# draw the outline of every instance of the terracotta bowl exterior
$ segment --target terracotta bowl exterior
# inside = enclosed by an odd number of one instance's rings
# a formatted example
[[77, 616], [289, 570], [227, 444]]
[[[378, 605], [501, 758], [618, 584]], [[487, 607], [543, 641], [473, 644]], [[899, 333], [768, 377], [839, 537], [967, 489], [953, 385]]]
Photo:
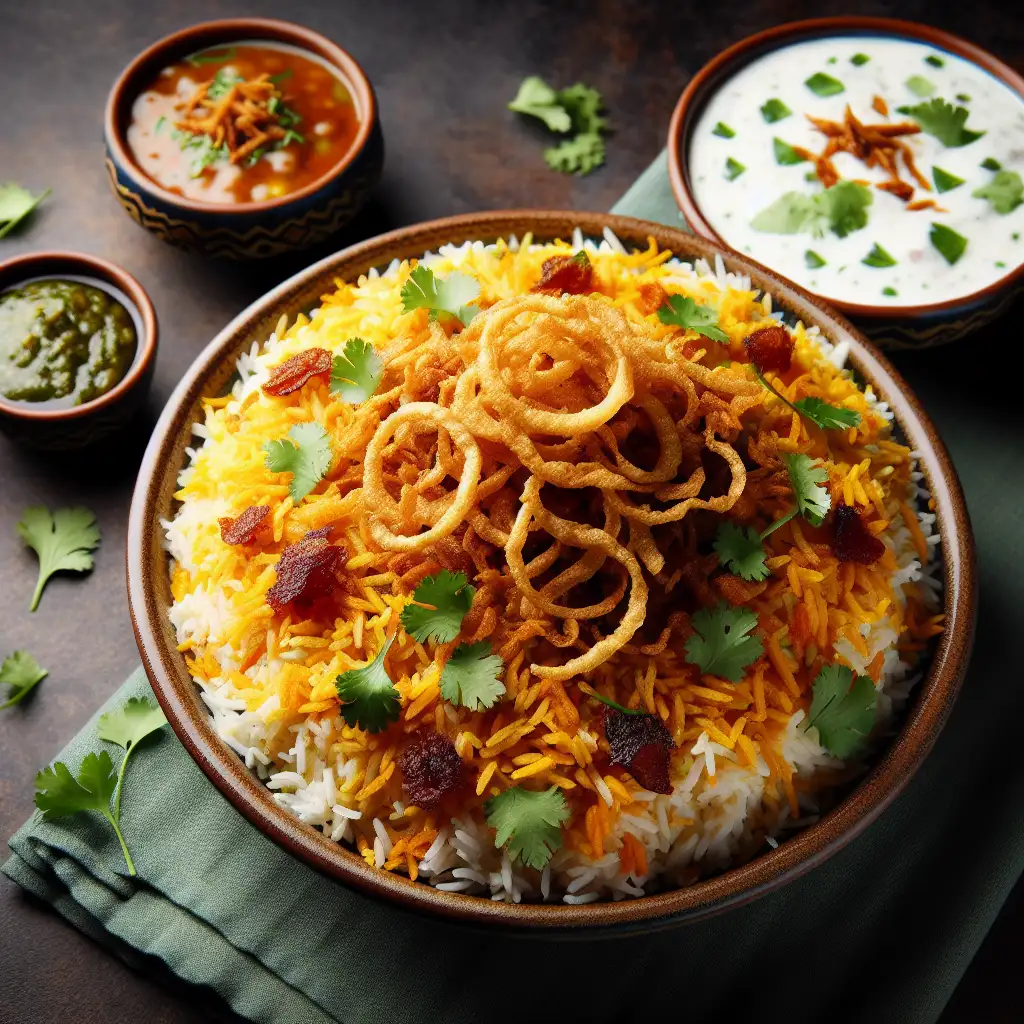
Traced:
[[[719, 54], [697, 72], [679, 99], [671, 121], [667, 146], [672, 191], [688, 224], [700, 236], [725, 245], [698, 206], [689, 180], [688, 155], [690, 136], [711, 96], [746, 64], [772, 50], [809, 39], [845, 35], [895, 36], [923, 42], [971, 61], [1005, 83], [1024, 100], [1024, 78], [988, 52], [957, 36], [920, 23], [885, 18], [842, 16], [806, 20], [777, 26], [745, 38]], [[886, 306], [829, 301], [853, 320], [872, 340], [885, 349], [926, 348], [954, 341], [973, 332], [1002, 314], [1024, 290], [1024, 262], [993, 284], [963, 298], [916, 306]]]
[[134, 277], [115, 265], [98, 257], [75, 252], [49, 251], [23, 255], [0, 263], [0, 293], [32, 279], [73, 275], [90, 278], [100, 285], [112, 285], [128, 299], [138, 330], [136, 355], [125, 377], [109, 391], [94, 400], [66, 409], [33, 408], [31, 403], [9, 401], [0, 396], [0, 430], [16, 442], [39, 450], [62, 451], [83, 448], [112, 434], [127, 424], [144, 403], [152, 382], [158, 339], [156, 315], [148, 295]]
[[[107, 171], [113, 193], [127, 213], [138, 223], [171, 244], [208, 255], [236, 259], [264, 258], [314, 245], [338, 231], [360, 210], [380, 178], [384, 157], [383, 139], [374, 91], [363, 70], [351, 55], [323, 36], [297, 25], [272, 19], [236, 18], [197, 24], [158, 41], [133, 60], [115, 82], [107, 102], [104, 123]], [[347, 155], [322, 177], [301, 190], [273, 200], [240, 204], [206, 203], [187, 199], [160, 186], [136, 165], [125, 139], [133, 102], [164, 66], [198, 50], [243, 39], [262, 39], [288, 43], [324, 58], [348, 85], [361, 119], [359, 131]]]
[[[952, 708], [968, 657], [973, 630], [975, 595], [973, 543], [963, 496], [945, 448], [912, 394], [893, 368], [856, 329], [817, 300], [755, 264], [708, 241], [665, 226], [608, 214], [524, 210], [461, 216], [410, 227], [375, 238], [328, 257], [291, 278], [241, 314], [211, 342], [179, 384], [155, 430], [140, 471], [130, 513], [127, 554], [130, 605], [142, 659], [157, 696], [179, 738], [208, 777], [255, 826], [304, 861], [334, 878], [412, 909], [488, 926], [593, 934], [592, 929], [653, 929], [711, 915], [754, 899], [811, 869], [859, 834], [895, 798], [928, 753]], [[607, 226], [629, 247], [646, 247], [649, 238], [685, 259], [722, 257], [727, 268], [749, 274], [756, 286], [772, 292], [774, 305], [819, 328], [830, 341], [850, 343], [852, 367], [891, 407], [910, 445], [921, 452], [921, 466], [935, 501], [945, 567], [945, 610], [949, 629], [940, 637], [926, 679], [920, 684], [898, 734], [880, 754], [874, 768], [839, 806], [817, 823], [753, 861], [695, 885], [634, 900], [583, 905], [508, 905], [477, 897], [439, 891], [396, 874], [371, 869], [359, 855], [331, 841], [278, 806], [271, 793], [213, 731], [167, 618], [171, 601], [168, 567], [159, 521], [174, 514], [172, 497], [194, 423], [202, 417], [201, 398], [223, 393], [231, 382], [238, 353], [270, 334], [281, 315], [293, 316], [316, 305], [336, 277], [351, 280], [375, 267], [437, 249], [441, 244], [532, 233], [537, 240], [567, 239], [578, 225], [587, 236], [599, 238]]]

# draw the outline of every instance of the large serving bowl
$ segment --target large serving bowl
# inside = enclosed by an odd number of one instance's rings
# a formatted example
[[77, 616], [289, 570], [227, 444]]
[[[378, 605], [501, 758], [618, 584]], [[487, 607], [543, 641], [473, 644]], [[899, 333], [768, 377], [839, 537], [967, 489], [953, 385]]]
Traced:
[[[697, 235], [725, 245], [698, 201], [691, 174], [689, 156], [691, 140], [703, 112], [714, 95], [745, 66], [768, 53], [799, 42], [848, 36], [907, 39], [960, 57], [1001, 81], [1024, 101], [1024, 78], [996, 57], [967, 40], [923, 24], [885, 18], [840, 16], [805, 20], [776, 26], [747, 37], [717, 55], [697, 72], [680, 97], [671, 120], [667, 146], [671, 188], [685, 220]], [[834, 306], [850, 317], [873, 341], [886, 348], [925, 348], [958, 340], [1001, 315], [1024, 290], [1024, 262], [1011, 263], [997, 281], [968, 295], [921, 304], [907, 305], [830, 300]]]
[[[136, 57], [119, 76], [109, 94], [104, 119], [106, 165], [113, 193], [126, 212], [138, 223], [163, 240], [180, 247], [219, 257], [242, 259], [269, 257], [315, 244], [335, 233], [359, 211], [379, 179], [384, 159], [383, 139], [373, 87], [354, 58], [331, 40], [302, 26], [272, 19], [234, 18], [196, 24], [159, 40]], [[190, 200], [163, 187], [145, 173], [132, 155], [125, 138], [135, 100], [162, 69], [191, 53], [240, 40], [262, 40], [286, 44], [325, 60], [347, 86], [360, 116], [360, 127], [348, 152], [317, 181], [281, 197], [255, 202], [229, 204]]]
[[[529, 929], [578, 929], [601, 926], [652, 928], [717, 913], [750, 900], [810, 870], [866, 828], [898, 794], [929, 752], [953, 705], [970, 649], [975, 602], [972, 540], [964, 500], [946, 450], [912, 394], [893, 369], [850, 324], [810, 296], [752, 263], [714, 244], [670, 228], [625, 217], [591, 213], [512, 211], [456, 217], [403, 229], [360, 244], [329, 257], [288, 280], [237, 317], [199, 356], [169, 401], [144, 458], [132, 504], [128, 538], [128, 581], [131, 609], [142, 658], [158, 698], [185, 747], [216, 786], [258, 828], [307, 863], [340, 880], [411, 908], [473, 922]], [[754, 286], [772, 292], [774, 307], [817, 327], [831, 341], [850, 345], [850, 365], [891, 407], [907, 444], [920, 452], [920, 465], [934, 499], [943, 560], [946, 625], [897, 735], [881, 750], [875, 767], [831, 813], [762, 857], [697, 884], [633, 900], [582, 905], [509, 904], [443, 891], [368, 866], [363, 858], [292, 816], [215, 733], [167, 618], [172, 599], [160, 520], [173, 517], [173, 493], [192, 438], [191, 426], [203, 418], [202, 398], [222, 394], [232, 381], [237, 355], [271, 333], [282, 314], [291, 318], [317, 304], [336, 278], [349, 279], [446, 244], [532, 233], [537, 241], [570, 237], [575, 226], [593, 238], [609, 227], [627, 247], [646, 248], [649, 237], [684, 259], [723, 259], [728, 269], [751, 275]]]

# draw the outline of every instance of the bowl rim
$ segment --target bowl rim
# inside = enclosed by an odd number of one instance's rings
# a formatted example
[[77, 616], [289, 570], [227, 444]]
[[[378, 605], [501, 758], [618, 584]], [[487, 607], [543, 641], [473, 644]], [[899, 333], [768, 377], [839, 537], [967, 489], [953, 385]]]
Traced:
[[[104, 133], [106, 144], [116, 164], [131, 176], [137, 186], [158, 197], [167, 204], [185, 210], [229, 216], [241, 216], [283, 208], [312, 196], [345, 172], [364, 150], [376, 126], [378, 115], [375, 93], [367, 75], [353, 56], [324, 35], [304, 26], [283, 20], [257, 17], [234, 17], [197, 23], [160, 38], [141, 52], [122, 71], [109, 91], [104, 113]], [[355, 97], [362, 115], [356, 135], [345, 154], [321, 176], [299, 190], [271, 199], [241, 203], [205, 202], [178, 195], [158, 183], [139, 166], [126, 142], [122, 111], [145, 87], [144, 79], [153, 75], [161, 64], [208, 47], [248, 39], [286, 43], [323, 58], [343, 80]]]
[[[670, 123], [667, 143], [670, 184], [677, 203], [686, 221], [696, 233], [709, 240], [730, 248], [704, 216], [690, 187], [687, 148], [689, 135], [703, 106], [719, 86], [730, 78], [740, 66], [763, 54], [802, 39], [859, 33], [896, 36], [927, 43], [960, 56], [991, 74], [1015, 91], [1024, 106], [1024, 77], [987, 50], [955, 34], [920, 23], [901, 19], [841, 15], [788, 22], [747, 36], [719, 53], [699, 69], [687, 85], [676, 104]], [[1024, 283], [1024, 266], [1024, 261], [992, 283], [961, 297], [928, 304], [888, 305], [868, 304], [837, 300], [821, 293], [810, 292], [848, 315], [868, 320], [898, 320], [938, 316], [982, 304], [1001, 292]]]
[[[805, 873], [859, 835], [896, 798], [926, 756], [951, 710], [964, 673], [973, 635], [976, 602], [973, 540], [965, 500], [947, 451], [912, 392], [886, 360], [849, 322], [815, 297], [742, 256], [678, 229], [613, 214], [530, 210], [513, 210], [456, 216], [403, 228], [368, 240], [326, 257], [279, 285], [230, 322], [196, 358], [167, 403], [143, 458], [131, 504], [127, 537], [127, 585], [134, 630], [145, 670], [171, 725], [195, 761], [228, 800], [264, 834], [315, 869], [342, 882], [410, 909], [473, 924], [572, 937], [618, 934], [631, 929], [650, 931], [711, 916], [745, 903]], [[530, 229], [541, 238], [569, 237], [574, 226], [599, 239], [607, 226], [629, 245], [653, 241], [687, 259], [719, 257], [754, 280], [809, 324], [818, 324], [827, 336], [851, 342], [851, 364], [891, 406], [910, 443], [922, 453], [920, 462], [935, 500], [943, 548], [945, 632], [940, 636], [926, 674], [895, 738], [854, 791], [821, 820], [769, 852], [698, 884], [633, 900], [582, 905], [497, 903], [488, 899], [443, 891], [370, 866], [360, 857], [289, 814], [213, 731], [168, 624], [169, 587], [166, 558], [158, 531], [162, 497], [172, 494], [181, 463], [177, 453], [187, 442], [204, 393], [232, 359], [288, 304], [307, 298], [336, 275], [351, 279], [402, 254], [419, 255], [443, 243], [521, 234]]]
[[[125, 376], [112, 388], [88, 402], [62, 409], [32, 409], [27, 403], [15, 402], [0, 395], [0, 414], [32, 422], [54, 422], [71, 421], [88, 416], [114, 403], [127, 393], [145, 376], [155, 356], [158, 343], [158, 324], [154, 307], [146, 291], [134, 276], [120, 266], [95, 255], [66, 250], [45, 250], [22, 254], [0, 262], [0, 294], [24, 281], [52, 274], [58, 278], [62, 272], [90, 277], [118, 288], [134, 305], [142, 324], [142, 337], [137, 340], [137, 351]], [[6, 277], [13, 278], [5, 284]]]

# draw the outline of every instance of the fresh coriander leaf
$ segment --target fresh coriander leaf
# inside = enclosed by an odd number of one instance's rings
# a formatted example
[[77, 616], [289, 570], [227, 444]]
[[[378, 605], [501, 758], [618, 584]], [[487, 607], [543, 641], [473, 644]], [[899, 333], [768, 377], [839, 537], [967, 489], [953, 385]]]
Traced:
[[794, 234], [811, 230], [810, 225], [817, 221], [817, 208], [813, 197], [799, 192], [787, 192], [757, 214], [750, 223], [756, 231], [774, 234]]
[[955, 97], [957, 100], [963, 103], [970, 102], [971, 100], [971, 96], [965, 93], [957, 93]]
[[1000, 162], [991, 157], [989, 157], [981, 162], [980, 166], [985, 169], [992, 171], [999, 171], [1003, 168]]
[[919, 75], [914, 75], [906, 80], [905, 84], [907, 88], [917, 96], [922, 98], [927, 97], [935, 92], [935, 85], [927, 79]]
[[841, 181], [813, 196], [798, 192], [787, 192], [755, 216], [751, 223], [754, 230], [776, 234], [792, 234], [804, 232], [820, 237], [829, 229], [841, 238], [864, 227], [868, 220], [867, 208], [873, 202], [870, 189], [851, 181]]
[[730, 156], [726, 161], [724, 176], [728, 181], [733, 181], [747, 170], [744, 165]]
[[814, 526], [820, 526], [831, 507], [831, 495], [829, 489], [822, 485], [828, 483], [828, 474], [825, 468], [817, 464], [806, 453], [782, 454], [782, 460], [787, 469], [799, 512]]
[[338, 696], [343, 702], [341, 712], [347, 724], [358, 727], [372, 733], [381, 731], [398, 719], [400, 712], [400, 696], [384, 667], [384, 659], [395, 638], [394, 633], [385, 643], [374, 659], [364, 666], [338, 674], [335, 682]]
[[809, 396], [795, 402], [794, 407], [801, 415], [810, 420], [823, 429], [847, 429], [859, 426], [861, 418], [857, 411], [835, 406], [817, 397]]
[[969, 241], [953, 229], [937, 223], [932, 223], [929, 237], [931, 242], [950, 265], [955, 264], [963, 254]]
[[38, 773], [35, 782], [35, 803], [47, 821], [83, 811], [93, 811], [105, 817], [114, 829], [131, 875], [136, 875], [135, 867], [120, 829], [118, 819], [111, 810], [110, 802], [116, 788], [116, 777], [110, 756], [105, 750], [98, 754], [94, 752], [87, 754], [82, 763], [76, 779], [63, 762], [58, 762]]
[[279, 84], [284, 81], [285, 81], [291, 77], [293, 73], [292, 69], [285, 69], [285, 70], [270, 77], [269, 81], [275, 84]]
[[166, 116], [161, 115], [157, 120], [154, 127], [154, 133], [160, 133], [165, 126], [167, 122]]
[[936, 68], [940, 68], [944, 66], [944, 60], [937, 56], [933, 55], [929, 55], [924, 58], [925, 62]]
[[558, 101], [568, 112], [572, 121], [573, 130], [577, 133], [600, 133], [606, 128], [607, 122], [600, 112], [604, 104], [600, 92], [581, 83], [577, 83], [558, 92]]
[[277, 143], [275, 149], [281, 149], [286, 148], [290, 143], [294, 142], [300, 144], [304, 143], [305, 139], [303, 135], [291, 128], [288, 128], [283, 137]]
[[751, 527], [743, 528], [726, 519], [719, 527], [713, 549], [718, 554], [721, 564], [731, 572], [749, 581], [760, 581], [768, 578], [770, 572], [765, 563], [766, 557], [761, 538], [757, 531]]
[[561, 827], [570, 817], [570, 810], [561, 790], [556, 785], [542, 791], [533, 791], [516, 786], [486, 801], [485, 808], [487, 824], [496, 830], [495, 848], [506, 847], [511, 860], [539, 870], [544, 868], [563, 843]]
[[293, 501], [297, 504], [310, 493], [325, 475], [331, 464], [333, 453], [330, 437], [320, 425], [314, 422], [306, 422], [292, 426], [288, 435], [291, 440], [281, 439], [268, 442], [263, 446], [266, 467], [272, 472], [288, 472], [293, 474], [289, 490]]
[[208, 64], [221, 63], [234, 58], [236, 51], [235, 47], [229, 46], [225, 50], [218, 52], [201, 52], [193, 54], [185, 58], [186, 62], [194, 66], [202, 66]]
[[770, 98], [765, 104], [761, 106], [760, 111], [765, 122], [768, 123], [774, 123], [790, 116], [793, 112], [782, 101], [776, 98]]
[[569, 112], [558, 101], [558, 93], [537, 76], [530, 76], [523, 80], [515, 97], [508, 105], [509, 110], [538, 118], [552, 131], [562, 133], [570, 131], [572, 122]]
[[431, 641], [442, 643], [450, 642], [458, 636], [464, 616], [470, 610], [476, 589], [468, 583], [465, 573], [443, 570], [436, 575], [426, 577], [416, 588], [413, 595], [414, 604], [407, 605], [401, 615], [401, 622], [404, 629], [419, 642]]
[[716, 124], [713, 130], [713, 134], [720, 137], [728, 139], [735, 137], [736, 132], [723, 122], [719, 121]]
[[813, 250], [805, 250], [805, 263], [808, 269], [817, 269], [826, 265], [826, 260]]
[[870, 57], [868, 55], [861, 53], [857, 53], [850, 58], [851, 64], [858, 67], [862, 66], [870, 61]]
[[330, 389], [332, 394], [337, 394], [345, 401], [351, 404], [359, 404], [370, 398], [376, 391], [380, 384], [383, 374], [383, 362], [373, 346], [360, 338], [350, 338], [345, 344], [341, 353], [333, 357]]
[[812, 170], [804, 173], [804, 180], [810, 183], [814, 183], [818, 181], [818, 176], [816, 171]]
[[809, 726], [817, 728], [821, 745], [837, 758], [846, 758], [860, 748], [875, 725], [877, 710], [877, 691], [870, 678], [861, 674], [856, 677], [849, 667], [838, 665], [830, 665], [822, 668], [813, 684], [813, 693], [808, 722]]
[[51, 190], [47, 189], [35, 198], [25, 189], [14, 183], [0, 184], [0, 240], [12, 230], [45, 198], [49, 195]]
[[814, 198], [822, 218], [837, 237], [844, 238], [851, 233], [866, 226], [868, 219], [867, 207], [872, 204], [872, 195], [870, 189], [856, 182], [843, 180], [826, 189]]
[[943, 193], [954, 189], [963, 184], [965, 179], [960, 178], [934, 165], [932, 171], [932, 175], [936, 188], [939, 193]]
[[485, 640], [471, 645], [461, 644], [455, 649], [442, 670], [439, 686], [442, 697], [450, 703], [473, 710], [489, 708], [507, 691], [500, 677], [504, 664], [500, 657], [493, 654], [491, 644]]
[[401, 290], [404, 311], [408, 312], [421, 308], [428, 309], [432, 318], [446, 315], [457, 318], [465, 325], [469, 324], [478, 311], [476, 306], [468, 304], [478, 297], [480, 289], [476, 280], [469, 276], [458, 272], [449, 273], [446, 278], [437, 278], [429, 267], [419, 263], [412, 271], [408, 280]]
[[862, 259], [861, 263], [869, 267], [884, 268], [895, 266], [897, 262], [891, 255], [875, 242], [867, 256]]
[[947, 147], [957, 148], [970, 144], [984, 135], [984, 131], [979, 132], [965, 128], [969, 113], [967, 109], [959, 106], [955, 107], [941, 98], [934, 98], [915, 106], [898, 108], [900, 112], [908, 115], [918, 122], [923, 131], [936, 137]]
[[42, 506], [34, 506], [27, 509], [17, 526], [18, 532], [27, 545], [35, 551], [39, 560], [39, 573], [36, 587], [30, 605], [30, 611], [36, 611], [43, 590], [49, 578], [58, 571], [86, 572], [93, 568], [94, 562], [91, 552], [98, 548], [101, 538], [94, 514], [85, 507], [61, 508], [52, 513]]
[[123, 706], [101, 716], [98, 721], [97, 732], [100, 739], [123, 747], [126, 752], [117, 775], [117, 781], [114, 798], [114, 818], [119, 821], [124, 774], [129, 759], [139, 742], [165, 725], [168, 721], [158, 704], [146, 697], [129, 698]]
[[212, 99], [219, 99], [226, 95], [232, 87], [244, 81], [243, 77], [234, 68], [221, 68], [215, 74], [209, 85], [207, 92], [208, 97]]
[[556, 146], [544, 150], [544, 159], [551, 169], [562, 173], [586, 175], [604, 163], [605, 157], [605, 144], [600, 134], [593, 132], [582, 132]]
[[995, 261], [994, 265], [996, 268], [1003, 269], [1006, 267], [1006, 263], [1003, 261]]
[[781, 165], [795, 165], [806, 161], [806, 157], [800, 154], [796, 148], [777, 137], [773, 137], [773, 151], [777, 163]]
[[986, 185], [973, 191], [971, 196], [988, 200], [993, 210], [1002, 215], [1009, 214], [1024, 202], [1024, 182], [1019, 174], [1014, 171], [1001, 170], [996, 173], [991, 181]]
[[621, 713], [632, 716], [640, 716], [650, 714], [645, 708], [629, 708], [622, 705], [610, 698], [603, 695], [595, 690], [587, 684], [581, 684], [579, 688], [596, 700]]
[[18, 703], [40, 682], [48, 675], [48, 671], [40, 666], [31, 654], [23, 650], [16, 650], [4, 660], [0, 668], [0, 684], [5, 684], [10, 687], [6, 701], [0, 705], [0, 709], [8, 708]]
[[882, 294], [889, 297], [894, 297], [898, 295], [898, 293], [896, 289], [890, 286], [888, 286], [882, 289]]
[[827, 59], [826, 63], [829, 65], [833, 65], [837, 63], [837, 58], [834, 56], [832, 56]]
[[699, 667], [702, 675], [714, 674], [733, 683], [742, 679], [745, 669], [762, 655], [763, 647], [760, 637], [748, 635], [758, 624], [757, 614], [749, 609], [741, 607], [734, 608], [723, 602], [714, 608], [702, 608], [691, 616], [691, 623], [695, 631], [685, 645], [686, 661]]
[[829, 75], [819, 72], [807, 79], [804, 84], [819, 97], [827, 97], [839, 94], [845, 91], [845, 87], [840, 81]]
[[693, 331], [714, 341], [729, 342], [729, 335], [718, 326], [718, 312], [711, 307], [700, 305], [692, 298], [679, 295], [668, 296], [667, 304], [659, 308], [658, 313], [659, 320], [664, 324], [676, 326]]

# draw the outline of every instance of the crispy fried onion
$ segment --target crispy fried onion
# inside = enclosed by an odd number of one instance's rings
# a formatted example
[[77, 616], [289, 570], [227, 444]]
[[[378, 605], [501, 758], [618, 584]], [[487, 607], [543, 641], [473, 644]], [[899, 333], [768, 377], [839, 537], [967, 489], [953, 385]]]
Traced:
[[[680, 521], [695, 508], [724, 513], [738, 500], [747, 479], [744, 464], [734, 445], [741, 439], [740, 414], [759, 400], [760, 386], [741, 375], [688, 360], [678, 337], [632, 323], [604, 297], [530, 295], [499, 301], [454, 338], [435, 330], [417, 348], [400, 341], [384, 358], [392, 389], [367, 403], [365, 418], [377, 422], [365, 453], [359, 501], [370, 538], [382, 550], [402, 554], [401, 579], [422, 578], [413, 563], [418, 554], [425, 565], [438, 565], [444, 544], [458, 543], [490, 590], [468, 618], [466, 636], [492, 638], [503, 657], [541, 636], [552, 646], [580, 652], [560, 665], [531, 664], [534, 675], [556, 682], [594, 670], [630, 641], [644, 621], [649, 578], [660, 580], [667, 565], [653, 530]], [[580, 623], [613, 616], [626, 601], [615, 628], [589, 646], [581, 639]], [[597, 600], [575, 604], [578, 593], [593, 593]], [[503, 552], [505, 565], [487, 561]]]

